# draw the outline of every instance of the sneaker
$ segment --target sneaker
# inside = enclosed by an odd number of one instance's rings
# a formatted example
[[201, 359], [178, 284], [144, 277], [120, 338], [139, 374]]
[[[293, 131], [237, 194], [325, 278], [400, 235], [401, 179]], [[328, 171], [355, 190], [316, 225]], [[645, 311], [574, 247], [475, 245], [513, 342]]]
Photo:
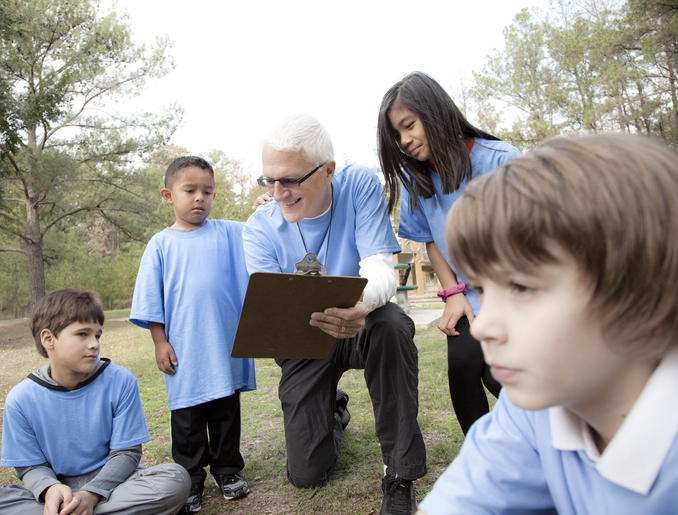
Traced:
[[223, 475], [214, 475], [214, 479], [217, 486], [223, 494], [225, 500], [232, 500], [246, 496], [250, 491], [249, 487], [245, 480], [237, 474], [225, 474]]
[[189, 496], [185, 502], [183, 508], [179, 513], [182, 514], [195, 513], [200, 511], [202, 506], [201, 505], [203, 493], [204, 485], [203, 483], [193, 483], [190, 492]]
[[385, 475], [382, 479], [382, 487], [383, 498], [380, 511], [380, 515], [411, 515], [415, 514], [417, 510], [417, 506], [413, 482], [399, 477], [393, 477], [389, 475]]
[[335, 404], [335, 412], [339, 417], [341, 421], [342, 426], [342, 430], [346, 428], [351, 418], [350, 413], [347, 408], [347, 404], [349, 400], [349, 397], [347, 393], [339, 389], [337, 389]]

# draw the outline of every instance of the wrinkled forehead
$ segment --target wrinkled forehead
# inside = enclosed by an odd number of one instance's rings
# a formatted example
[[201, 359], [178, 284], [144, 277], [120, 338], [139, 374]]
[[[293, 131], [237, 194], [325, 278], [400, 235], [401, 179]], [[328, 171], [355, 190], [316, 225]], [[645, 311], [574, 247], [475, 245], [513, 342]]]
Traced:
[[272, 178], [303, 176], [317, 166], [308, 160], [302, 151], [280, 151], [266, 146], [262, 151], [262, 172], [264, 176]]

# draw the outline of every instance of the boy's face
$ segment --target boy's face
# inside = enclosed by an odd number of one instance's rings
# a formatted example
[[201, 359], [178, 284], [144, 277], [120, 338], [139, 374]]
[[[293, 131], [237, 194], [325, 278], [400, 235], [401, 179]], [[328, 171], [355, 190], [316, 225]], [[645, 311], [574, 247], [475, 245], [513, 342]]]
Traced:
[[189, 166], [179, 171], [171, 187], [162, 189], [161, 194], [164, 200], [173, 206], [175, 217], [175, 222], [171, 228], [182, 230], [191, 230], [201, 225], [210, 214], [215, 195], [214, 186], [214, 179], [211, 173], [194, 166]]
[[560, 248], [548, 249], [557, 259], [557, 263], [538, 265], [530, 274], [510, 272], [500, 274], [501, 280], [492, 280], [481, 277], [470, 277], [470, 283], [479, 290], [482, 308], [470, 327], [472, 335], [481, 342], [486, 362], [490, 365], [493, 377], [501, 383], [510, 401], [517, 406], [531, 411], [556, 406], [565, 406], [584, 418], [615, 401], [614, 397], [624, 391], [624, 384], [638, 361], [618, 348], [620, 341], [611, 346], [607, 344], [601, 324], [590, 312], [591, 286], [581, 273], [573, 258]]
[[43, 329], [40, 334], [41, 342], [48, 354], [52, 379], [67, 388], [72, 389], [89, 373], [93, 370], [98, 358], [100, 347], [99, 340], [102, 333], [102, 326], [97, 322], [74, 322], [64, 328], [57, 337], [47, 329]]

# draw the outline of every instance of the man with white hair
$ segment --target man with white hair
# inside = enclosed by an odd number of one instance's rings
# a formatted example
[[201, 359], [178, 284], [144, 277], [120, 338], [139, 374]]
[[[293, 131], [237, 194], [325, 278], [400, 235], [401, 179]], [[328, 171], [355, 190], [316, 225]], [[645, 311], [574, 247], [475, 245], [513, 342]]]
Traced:
[[[418, 357], [414, 341], [414, 324], [399, 306], [388, 301], [397, 292], [392, 255], [401, 251], [389, 220], [381, 185], [376, 174], [368, 168], [354, 165], [337, 168], [330, 137], [324, 126], [311, 116], [301, 115], [285, 119], [262, 142], [263, 175], [258, 182], [267, 188], [274, 201], [259, 207], [245, 225], [243, 236], [248, 272], [292, 272], [307, 253], [314, 253], [328, 275], [366, 277], [368, 281], [361, 301], [349, 309], [333, 308], [312, 315], [310, 324], [335, 337], [336, 341], [327, 359], [276, 359], [282, 370], [279, 393], [284, 415], [287, 455], [287, 472], [290, 483], [299, 488], [312, 487], [325, 482], [335, 466], [343, 429], [350, 418], [346, 407], [348, 396], [336, 388], [342, 374], [349, 369], [363, 369], [372, 404], [385, 467], [382, 485], [381, 515], [412, 514], [417, 511], [413, 482], [427, 473], [425, 447], [418, 423]], [[275, 292], [271, 292], [271, 309], [275, 309]], [[275, 339], [275, 327], [269, 334]]]

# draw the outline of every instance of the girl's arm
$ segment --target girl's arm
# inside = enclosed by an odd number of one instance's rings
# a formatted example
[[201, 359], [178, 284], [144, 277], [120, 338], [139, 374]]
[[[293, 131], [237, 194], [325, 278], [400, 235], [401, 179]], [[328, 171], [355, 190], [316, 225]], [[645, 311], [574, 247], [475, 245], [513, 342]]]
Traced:
[[[447, 298], [445, 304], [444, 312], [438, 324], [438, 328], [444, 333], [449, 336], [458, 336], [459, 334], [455, 328], [459, 319], [463, 316], [467, 316], [469, 322], [473, 322], [474, 316], [471, 307], [462, 293], [458, 293]], [[436, 275], [444, 290], [450, 289], [457, 285], [457, 280], [454, 273], [438, 248], [434, 242], [427, 242], [426, 248], [429, 259]]]

